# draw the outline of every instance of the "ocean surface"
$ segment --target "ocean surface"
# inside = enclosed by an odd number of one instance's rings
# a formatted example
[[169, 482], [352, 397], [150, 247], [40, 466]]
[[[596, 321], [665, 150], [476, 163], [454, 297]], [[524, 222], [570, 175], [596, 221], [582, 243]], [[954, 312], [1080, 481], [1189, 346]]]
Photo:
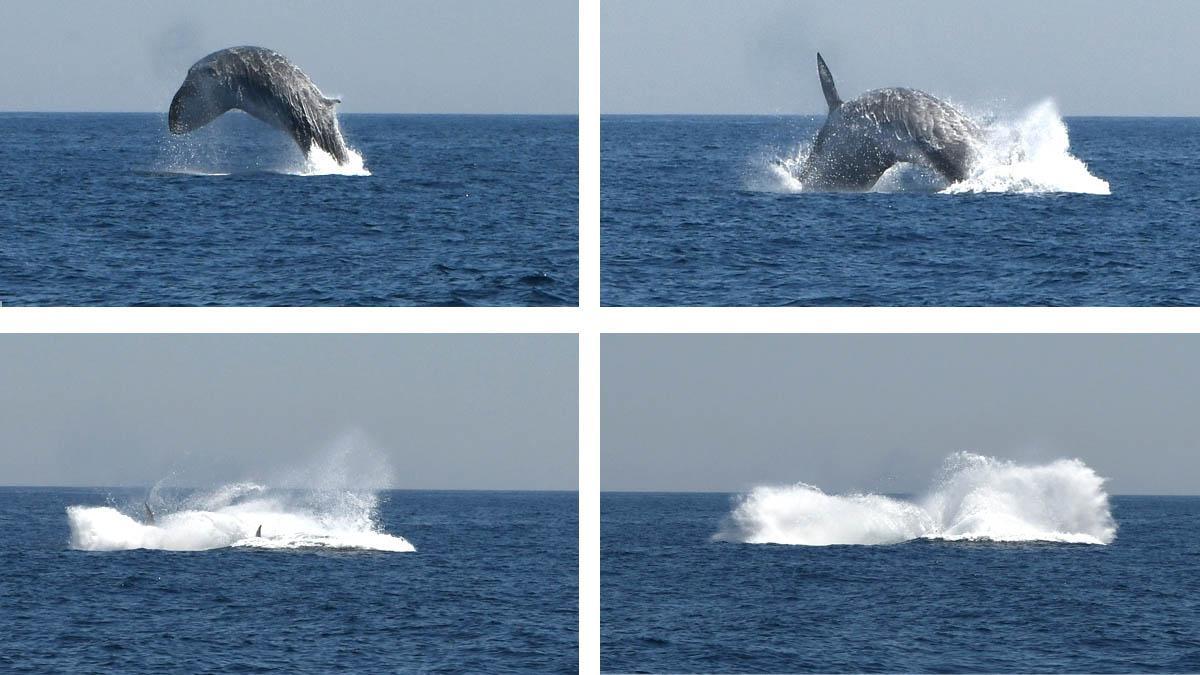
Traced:
[[[813, 509], [804, 502], [809, 486], [797, 486], [766, 495], [679, 493], [606, 493], [602, 495], [602, 670], [625, 672], [1191, 672], [1200, 671], [1200, 497], [1111, 497], [1115, 536], [1107, 545], [1030, 540], [1005, 542], [947, 538], [879, 536], [897, 521], [868, 515], [877, 508], [866, 496], [833, 498], [841, 507]], [[793, 545], [749, 542], [781, 538], [767, 526], [755, 535], [745, 530], [747, 510], [758, 511], [760, 526], [790, 506], [793, 527], [814, 536], [861, 536], [864, 518], [876, 522], [875, 545]], [[873, 496], [902, 506], [904, 498]], [[774, 497], [790, 503], [766, 505]]]
[[[577, 668], [577, 500], [576, 493], [388, 491], [363, 495], [318, 495], [268, 490], [248, 483], [200, 493], [150, 494], [143, 490], [0, 488], [0, 672], [270, 672], [295, 673], [452, 671], [497, 672], [574, 672]], [[151, 505], [155, 524], [147, 524], [144, 500]]]
[[362, 161], [340, 168], [329, 157], [308, 159], [287, 135], [236, 111], [187, 136], [171, 137], [163, 114], [0, 114], [0, 301], [5, 305], [249, 305], [253, 306], [440, 305], [522, 306], [578, 304], [577, 120], [576, 116], [341, 115], [343, 135]]
[[1008, 115], [976, 115], [990, 129], [982, 161], [967, 181], [951, 186], [911, 166], [891, 170], [870, 193], [808, 193], [794, 177], [824, 117], [606, 116], [602, 117], [602, 303], [629, 306], [1079, 306], [1200, 305], [1200, 167], [1200, 118], [1061, 118], [1051, 102]]

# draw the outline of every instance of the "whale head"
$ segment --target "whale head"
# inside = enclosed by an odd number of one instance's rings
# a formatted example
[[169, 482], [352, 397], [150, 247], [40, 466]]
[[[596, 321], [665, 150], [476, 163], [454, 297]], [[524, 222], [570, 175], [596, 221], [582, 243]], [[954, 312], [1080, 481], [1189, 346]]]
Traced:
[[176, 135], [188, 133], [205, 125], [229, 109], [219, 92], [224, 90], [219, 86], [217, 68], [211, 64], [201, 62], [191, 68], [185, 80], [173, 98], [168, 113], [168, 126], [171, 133]]

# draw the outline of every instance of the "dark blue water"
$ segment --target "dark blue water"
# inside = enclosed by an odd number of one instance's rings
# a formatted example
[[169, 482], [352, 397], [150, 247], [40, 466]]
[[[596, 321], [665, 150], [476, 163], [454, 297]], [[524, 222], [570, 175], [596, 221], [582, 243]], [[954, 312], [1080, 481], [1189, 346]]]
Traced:
[[1200, 305], [1200, 165], [1200, 119], [1069, 118], [1070, 152], [1111, 187], [1111, 195], [1045, 193], [1037, 194], [826, 194], [773, 192], [765, 165], [774, 155], [787, 155], [814, 136], [823, 118], [779, 117], [664, 117], [606, 116], [602, 118], [602, 301], [608, 305], [770, 306], [787, 305], [897, 306], [1088, 305]]
[[1111, 545], [969, 543], [920, 540], [896, 545], [812, 547], [723, 543], [709, 540], [731, 508], [730, 494], [604, 494], [602, 498], [602, 670], [610, 671], [723, 672], [1195, 672], [1200, 669], [1200, 498], [1115, 497], [1112, 512], [1120, 528]]
[[575, 305], [578, 297], [577, 119], [573, 117], [342, 115], [342, 126], [347, 142], [361, 153], [371, 176], [300, 175], [304, 157], [288, 136], [242, 114], [233, 112], [189, 137], [170, 138], [163, 114], [0, 114], [0, 291], [4, 305], [507, 305]]
[[404, 536], [418, 548], [415, 554], [344, 550], [276, 550], [228, 548], [199, 552], [148, 550], [89, 552], [70, 550], [66, 506], [80, 504], [103, 505], [110, 494], [124, 500], [121, 490], [0, 488], [0, 672], [277, 672], [288, 673], [454, 671], [499, 672], [531, 671], [572, 672], [577, 669], [577, 499], [575, 493], [427, 492], [384, 492], [380, 516], [387, 532]]

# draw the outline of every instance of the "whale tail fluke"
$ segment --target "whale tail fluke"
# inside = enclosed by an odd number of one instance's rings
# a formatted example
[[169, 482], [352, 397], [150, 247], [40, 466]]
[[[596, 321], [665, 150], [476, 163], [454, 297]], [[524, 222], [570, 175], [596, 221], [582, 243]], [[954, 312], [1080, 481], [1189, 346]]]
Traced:
[[833, 77], [821, 54], [817, 52], [817, 60], [818, 72], [824, 95], [830, 111], [831, 112], [842, 105], [842, 101], [837, 91]]
[[331, 107], [338, 104], [342, 103], [342, 99], [339, 97], [323, 97], [323, 101], [326, 105]]

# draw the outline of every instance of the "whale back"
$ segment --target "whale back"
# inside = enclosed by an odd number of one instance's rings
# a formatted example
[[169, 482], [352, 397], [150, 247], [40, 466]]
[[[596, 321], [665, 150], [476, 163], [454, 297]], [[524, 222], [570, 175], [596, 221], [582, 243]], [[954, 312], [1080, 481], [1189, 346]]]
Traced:
[[919, 90], [904, 88], [889, 88], [870, 91], [848, 102], [841, 102], [823, 58], [818, 53], [818, 70], [830, 111], [800, 171], [799, 178], [807, 187], [860, 190], [870, 189], [886, 170], [900, 161], [927, 165], [954, 183], [964, 179], [976, 157], [982, 131], [972, 119], [949, 103]]
[[265, 48], [245, 46], [229, 48], [210, 54], [193, 65], [172, 104], [169, 118], [172, 133], [186, 133], [204, 125], [231, 109], [239, 109], [264, 122], [291, 135], [306, 155], [314, 144], [343, 163], [348, 162], [348, 151], [340, 134], [335, 109], [339, 100], [325, 97], [306, 74], [280, 53]]
[[887, 88], [868, 92], [842, 107], [843, 120], [863, 127], [864, 133], [874, 134], [888, 148], [898, 161], [925, 164], [955, 183], [966, 178], [970, 165], [975, 158], [982, 131], [972, 119], [950, 103], [919, 90], [900, 88]]

